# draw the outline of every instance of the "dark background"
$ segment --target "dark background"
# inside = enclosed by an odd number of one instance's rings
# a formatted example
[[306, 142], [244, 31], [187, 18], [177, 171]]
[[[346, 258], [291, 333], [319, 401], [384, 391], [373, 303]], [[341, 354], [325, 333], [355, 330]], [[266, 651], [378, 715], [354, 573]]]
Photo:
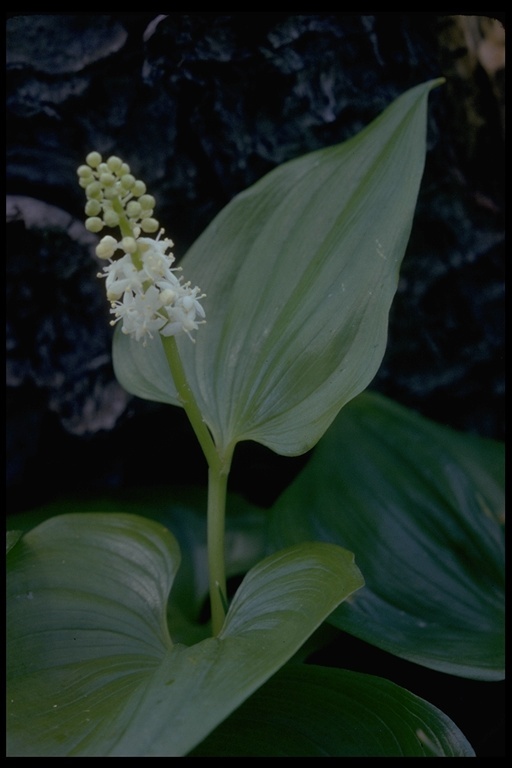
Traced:
[[[504, 440], [504, 12], [475, 15], [443, 13], [153, 13], [6, 14], [7, 193], [7, 512], [18, 513], [64, 496], [84, 496], [137, 485], [206, 483], [205, 466], [182, 411], [130, 398], [116, 383], [111, 366], [108, 310], [94, 255], [95, 238], [83, 229], [84, 192], [76, 183], [76, 170], [90, 150], [122, 156], [157, 199], [157, 217], [175, 243], [179, 259], [216, 213], [235, 195], [282, 161], [351, 137], [407, 88], [443, 75], [448, 81], [429, 96], [429, 150], [415, 221], [391, 315], [388, 352], [371, 387], [441, 423], [485, 437]], [[503, 755], [501, 685], [457, 681], [451, 715], [481, 755]], [[269, 505], [307, 458], [286, 459], [250, 442], [237, 448], [230, 486], [255, 503]], [[175, 436], [153, 451], [139, 447], [155, 445], [155, 435]], [[425, 685], [437, 675], [420, 669]], [[402, 664], [388, 658], [382, 664]]]

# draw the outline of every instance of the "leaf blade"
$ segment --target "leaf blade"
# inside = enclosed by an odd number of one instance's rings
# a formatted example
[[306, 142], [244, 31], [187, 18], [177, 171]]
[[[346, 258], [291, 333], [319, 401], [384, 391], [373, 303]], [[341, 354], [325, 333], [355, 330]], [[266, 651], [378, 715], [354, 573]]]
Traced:
[[[342, 406], [367, 386], [378, 369], [386, 346], [388, 313], [397, 286], [398, 274], [409, 236], [425, 158], [427, 96], [440, 80], [420, 85], [403, 94], [377, 120], [348, 142], [303, 156], [278, 167], [226, 206], [187, 253], [182, 265], [206, 293], [207, 324], [199, 330], [195, 346], [180, 339], [180, 348], [187, 376], [206, 421], [221, 452], [241, 440], [255, 440], [280, 453], [291, 456], [305, 452], [315, 444]], [[155, 339], [144, 348], [117, 332], [114, 341], [114, 365], [121, 384], [134, 394], [180, 404], [165, 366], [160, 339]]]
[[220, 636], [188, 646], [172, 642], [166, 626], [166, 597], [180, 561], [176, 541], [160, 524], [132, 515], [81, 513], [56, 517], [30, 531], [11, 551], [8, 566], [8, 756], [179, 756], [189, 751], [288, 660], [338, 603], [361, 586], [362, 580], [350, 553], [328, 544], [304, 544], [268, 558], [251, 570], [239, 589]]
[[287, 665], [263, 686], [194, 750], [189, 756], [216, 756], [295, 757], [313, 756], [356, 757], [422, 757], [426, 756], [467, 757], [474, 756], [474, 750], [454, 723], [437, 708], [406, 690], [384, 679], [351, 671], [306, 665]]
[[379, 395], [366, 392], [347, 405], [316, 450], [307, 467], [277, 501], [271, 513], [270, 538], [276, 548], [310, 537], [334, 542], [353, 550], [367, 582], [364, 589], [329, 618], [336, 626], [397, 656], [451, 674], [483, 680], [497, 680], [503, 677], [504, 635], [504, 585], [503, 476], [503, 445], [460, 434], [429, 421]]

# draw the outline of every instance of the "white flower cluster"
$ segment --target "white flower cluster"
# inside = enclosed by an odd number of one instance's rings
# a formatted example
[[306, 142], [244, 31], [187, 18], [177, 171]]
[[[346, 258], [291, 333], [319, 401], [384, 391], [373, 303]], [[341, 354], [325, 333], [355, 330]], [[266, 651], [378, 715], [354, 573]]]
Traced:
[[[192, 340], [191, 332], [204, 322], [205, 313], [200, 301], [204, 296], [198, 287], [191, 288], [191, 284], [175, 274], [180, 269], [171, 267], [176, 259], [169, 250], [174, 245], [169, 238], [161, 239], [162, 229], [155, 239], [140, 236], [142, 232], [149, 233], [159, 230], [159, 222], [152, 217], [155, 199], [147, 194], [145, 184], [131, 176], [129, 166], [116, 157], [110, 157], [105, 163], [98, 152], [91, 152], [86, 159], [87, 164], [78, 168], [79, 183], [85, 189], [87, 200], [85, 211], [87, 215], [86, 226], [89, 231], [100, 232], [104, 226], [119, 227], [123, 236], [119, 241], [109, 235], [103, 236], [96, 249], [97, 256], [109, 262], [98, 276], [106, 278], [107, 297], [111, 303], [112, 325], [122, 320], [122, 332], [146, 344], [156, 331], [164, 336], [173, 336], [185, 331]], [[116, 251], [121, 251], [125, 254], [115, 259]]]

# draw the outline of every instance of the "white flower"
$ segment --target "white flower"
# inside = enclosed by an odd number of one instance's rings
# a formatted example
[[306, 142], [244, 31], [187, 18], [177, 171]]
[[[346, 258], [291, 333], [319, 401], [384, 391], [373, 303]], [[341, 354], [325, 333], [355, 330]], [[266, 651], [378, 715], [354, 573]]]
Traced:
[[141, 245], [143, 269], [147, 278], [155, 283], [160, 280], [165, 280], [172, 283], [176, 280], [173, 274], [172, 265], [175, 259], [172, 253], [166, 254], [166, 251], [173, 245], [172, 241], [167, 239], [163, 240], [146, 238], [139, 238], [138, 241]]
[[161, 307], [159, 292], [155, 286], [151, 285], [145, 293], [138, 293], [124, 292], [123, 302], [117, 301], [112, 303], [111, 312], [117, 318], [110, 323], [114, 324], [122, 319], [122, 333], [133, 336], [138, 342], [142, 339], [146, 343], [146, 336], [153, 338], [153, 332], [159, 331], [167, 322], [167, 318], [159, 314]]
[[143, 288], [143, 277], [134, 264], [129, 254], [127, 254], [116, 261], [111, 261], [109, 265], [103, 268], [103, 274], [106, 278], [106, 288], [107, 298], [111, 301], [117, 300], [127, 291], [142, 292]]
[[[146, 344], [148, 337], [153, 339], [153, 332], [160, 332], [165, 338], [184, 332], [193, 340], [191, 333], [204, 321], [205, 313], [200, 301], [203, 296], [198, 287], [191, 288], [189, 283], [184, 284], [175, 275], [168, 258], [161, 249], [149, 249], [143, 253], [142, 260], [147, 257], [146, 265], [139, 271], [128, 254], [104, 267], [102, 276], [106, 277], [107, 296], [111, 303], [111, 312], [115, 317], [111, 324], [121, 321], [122, 332]], [[153, 283], [148, 274], [159, 275], [162, 271], [166, 278]], [[152, 270], [147, 269], [148, 264]]]
[[197, 287], [190, 289], [189, 284], [180, 285], [181, 291], [180, 295], [176, 299], [172, 307], [166, 307], [170, 321], [168, 325], [164, 326], [160, 332], [165, 336], [176, 335], [183, 330], [192, 340], [191, 331], [196, 330], [204, 320], [197, 321], [195, 317], [205, 318], [205, 311], [199, 301], [205, 294], [198, 295], [200, 289]]

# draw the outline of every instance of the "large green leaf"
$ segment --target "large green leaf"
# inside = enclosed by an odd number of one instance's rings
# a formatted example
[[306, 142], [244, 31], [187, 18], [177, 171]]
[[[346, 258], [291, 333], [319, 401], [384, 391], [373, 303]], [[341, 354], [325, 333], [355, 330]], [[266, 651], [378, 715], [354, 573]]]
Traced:
[[345, 407], [314, 452], [309, 464], [277, 501], [271, 513], [271, 538], [275, 548], [310, 538], [335, 542], [354, 551], [367, 586], [331, 616], [333, 624], [391, 653], [426, 666], [460, 676], [485, 680], [501, 679], [504, 674], [504, 452], [502, 444], [455, 432], [436, 424], [376, 394], [364, 393]]
[[[210, 635], [210, 627], [202, 618], [209, 591], [209, 581], [207, 557], [207, 528], [206, 523], [207, 489], [192, 486], [170, 487], [153, 486], [114, 491], [108, 494], [59, 499], [39, 508], [7, 517], [7, 546], [13, 546], [23, 531], [28, 531], [52, 517], [73, 512], [121, 512], [139, 515], [161, 523], [176, 537], [181, 553], [181, 564], [174, 581], [168, 607], [169, 620], [172, 624], [174, 641], [190, 644]], [[225, 538], [226, 576], [239, 578], [267, 554], [265, 535], [266, 511], [252, 505], [236, 494], [228, 493]]]
[[[387, 341], [388, 315], [410, 231], [424, 165], [426, 142], [426, 112], [428, 93], [440, 80], [424, 83], [403, 94], [383, 114], [359, 134], [343, 144], [313, 152], [278, 167], [228, 204], [191, 248], [183, 260], [184, 275], [205, 290], [206, 325], [197, 330], [195, 345], [187, 337], [178, 339], [187, 377], [221, 454], [238, 441], [252, 439], [288, 456], [303, 453], [317, 442], [342, 406], [369, 384], [380, 364]], [[113, 352], [117, 378], [128, 391], [143, 398], [179, 404], [159, 337], [145, 346], [117, 332]]]
[[475, 753], [465, 737], [447, 716], [431, 704], [389, 681], [374, 676], [338, 669], [292, 664], [284, 667], [211, 734], [192, 752], [191, 756], [299, 757], [303, 756], [372, 757], [472, 757]]
[[362, 580], [349, 552], [325, 543], [303, 544], [268, 557], [247, 574], [234, 599], [220, 635], [189, 646], [173, 644], [166, 623], [166, 601], [180, 560], [176, 539], [160, 524], [133, 515], [82, 513], [53, 518], [26, 534], [8, 554], [8, 686], [7, 690], [8, 756], [179, 756], [187, 753], [286, 662], [338, 604], [361, 586]]

